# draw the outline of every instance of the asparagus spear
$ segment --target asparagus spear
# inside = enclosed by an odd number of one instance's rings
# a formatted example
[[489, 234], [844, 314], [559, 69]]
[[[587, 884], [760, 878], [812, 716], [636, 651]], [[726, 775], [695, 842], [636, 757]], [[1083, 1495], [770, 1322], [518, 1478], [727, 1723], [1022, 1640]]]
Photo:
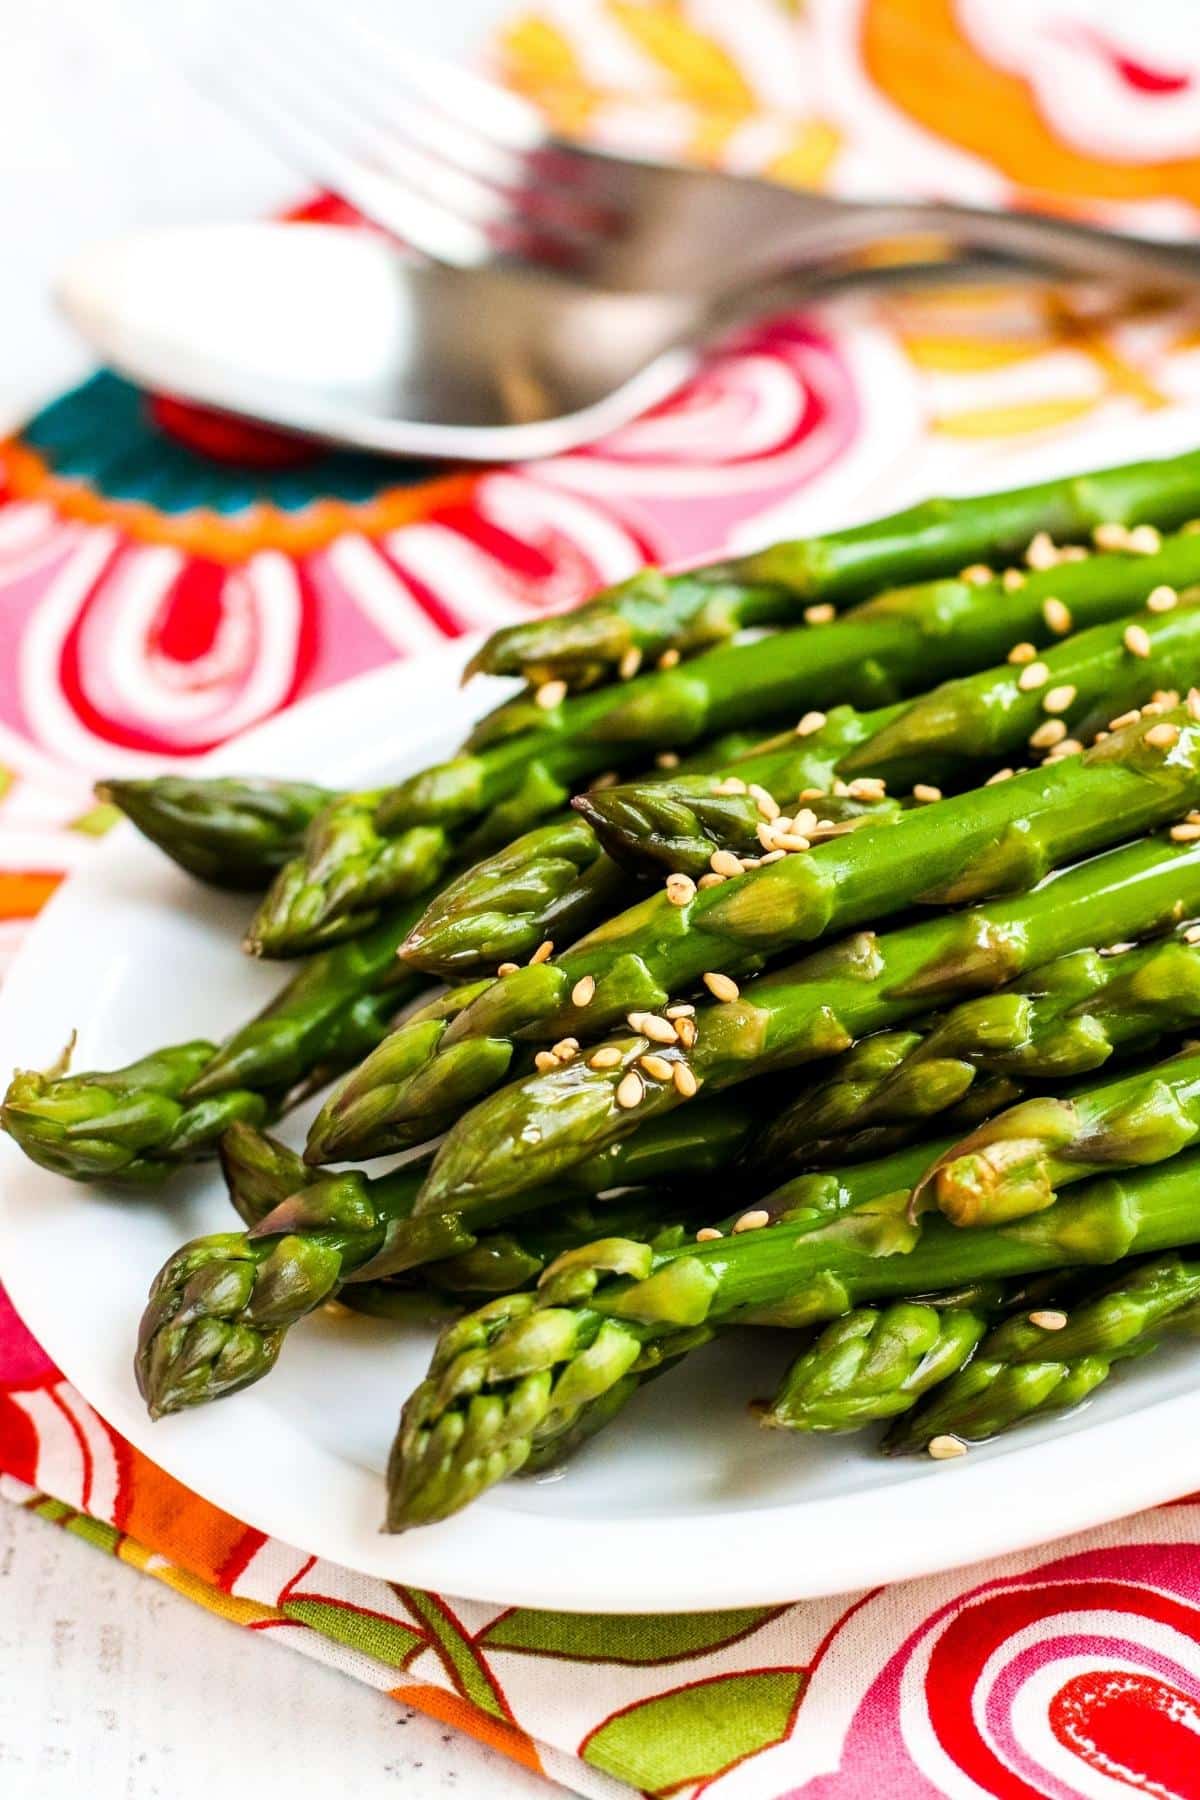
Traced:
[[1145, 1165], [1171, 1157], [1192, 1144], [1200, 1132], [1200, 1051], [1185, 1051], [1153, 1067], [1069, 1098], [1039, 1097], [1027, 1099], [979, 1125], [973, 1133], [948, 1148], [931, 1165], [914, 1192], [914, 1206], [934, 1204], [957, 1226], [970, 1227], [1000, 1223], [1044, 1209], [1067, 1184], [1107, 1169]]
[[116, 1071], [67, 1073], [65, 1060], [45, 1072], [16, 1071], [0, 1109], [0, 1122], [31, 1159], [56, 1173], [84, 1181], [112, 1179], [139, 1184], [158, 1182], [183, 1164], [212, 1153], [223, 1131], [235, 1121], [262, 1124], [356, 1063], [386, 1036], [400, 1006], [419, 984], [396, 960], [396, 948], [412, 921], [411, 912], [364, 937], [311, 960], [261, 1013], [218, 1046], [203, 1040], [167, 1047]]
[[[696, 1084], [710, 1092], [841, 1050], [870, 1031], [892, 1028], [948, 998], [1001, 985], [1020, 970], [1107, 935], [1119, 918], [1137, 930], [1168, 920], [1176, 906], [1190, 913], [1198, 901], [1192, 861], [1171, 861], [1168, 845], [1146, 842], [1067, 871], [1030, 896], [918, 924], [881, 937], [865, 932], [749, 986], [738, 998], [700, 1009], [693, 1022], [694, 1044], [652, 1047], [672, 1070], [669, 1082], [649, 1075], [642, 1060], [650, 1047], [643, 1031], [613, 1039], [599, 1052], [511, 1085], [466, 1116], [439, 1149], [419, 1209], [498, 1204], [528, 1185], [543, 1184], [576, 1159], [684, 1103]], [[1168, 858], [1154, 874], [1143, 859]]]
[[428, 1376], [406, 1403], [390, 1461], [387, 1529], [396, 1531], [447, 1517], [569, 1431], [580, 1414], [648, 1367], [733, 1322], [806, 1328], [866, 1303], [1079, 1264], [1115, 1262], [1135, 1252], [1161, 1251], [1194, 1241], [1200, 1233], [1200, 1157], [1192, 1153], [1147, 1170], [1093, 1180], [1034, 1218], [964, 1234], [936, 1215], [913, 1224], [905, 1190], [817, 1226], [780, 1224], [658, 1253], [632, 1240], [608, 1239], [561, 1256], [543, 1275], [535, 1293], [500, 1298], [449, 1326], [439, 1338]]
[[259, 1125], [277, 1110], [270, 1095], [243, 1087], [190, 1105], [184, 1097], [189, 1084], [210, 1060], [216, 1046], [202, 1039], [165, 1048], [118, 1070], [69, 1075], [62, 1060], [46, 1072], [16, 1071], [0, 1111], [2, 1125], [33, 1161], [57, 1174], [84, 1181], [118, 1179], [126, 1183], [151, 1184], [162, 1180], [173, 1168], [211, 1150], [224, 1129], [238, 1119]]
[[[192, 1241], [171, 1257], [153, 1284], [139, 1339], [136, 1376], [153, 1416], [206, 1403], [253, 1383], [273, 1368], [288, 1329], [351, 1282], [374, 1281], [432, 1261], [438, 1284], [453, 1292], [523, 1285], [563, 1246], [563, 1234], [586, 1243], [605, 1222], [638, 1221], [657, 1238], [665, 1217], [658, 1187], [709, 1175], [732, 1159], [747, 1140], [755, 1115], [751, 1108], [725, 1103], [708, 1109], [689, 1129], [670, 1121], [577, 1168], [555, 1193], [527, 1196], [527, 1211], [554, 1208], [553, 1214], [503, 1234], [482, 1234], [451, 1214], [414, 1220], [410, 1216], [425, 1166], [415, 1163], [372, 1181], [356, 1171], [317, 1178], [288, 1148], [248, 1127], [233, 1126], [220, 1141], [222, 1167], [235, 1209], [250, 1228], [245, 1233], [222, 1233]], [[595, 1214], [563, 1205], [563, 1198], [593, 1197], [615, 1187], [639, 1190], [626, 1201], [603, 1201]]]
[[169, 775], [148, 779], [110, 779], [96, 784], [97, 799], [117, 806], [145, 836], [187, 872], [216, 885], [240, 890], [263, 888], [279, 866], [299, 851], [305, 832], [317, 812], [333, 798], [329, 790], [309, 784], [248, 777], [205, 778]]
[[[725, 1014], [685, 1060], [656, 1010], [704, 974], [720, 995], [737, 992], [729, 972], [740, 973], [803, 939], [885, 916], [915, 901], [957, 902], [1032, 884], [1042, 870], [1175, 816], [1200, 790], [1195, 726], [1181, 708], [1152, 721], [1142, 719], [1080, 757], [905, 815], [898, 824], [832, 840], [697, 895], [682, 907], [659, 895], [588, 937], [568, 955], [497, 982], [459, 1016], [440, 1042], [458, 1055], [473, 1035], [489, 1044], [489, 1071], [503, 1063], [504, 1033], [583, 1035], [624, 1011], [639, 1034], [597, 1068], [593, 1058], [516, 1083], [458, 1121], [440, 1152], [429, 1183], [429, 1204], [457, 1204], [461, 1196], [528, 1180], [527, 1168], [551, 1164], [579, 1145], [631, 1129], [632, 1119], [686, 1099], [696, 1081], [742, 1079], [780, 1055], [813, 1054], [814, 1022], [807, 1018], [797, 1040], [780, 1020], [792, 1017], [791, 976], [758, 985], [759, 1004]], [[857, 955], [860, 1028], [838, 1033], [828, 1023], [820, 1047], [827, 1055], [895, 1019], [860, 1007], [876, 945], [864, 937], [834, 954], [834, 967]], [[648, 1048], [643, 1023], [649, 1017], [670, 1059], [686, 1063], [678, 1081], [645, 1081], [633, 1066]], [[422, 1071], [425, 1095], [436, 1091], [436, 1065]]]
[[933, 1391], [909, 1417], [897, 1423], [884, 1445], [893, 1454], [924, 1449], [940, 1437], [964, 1443], [989, 1438], [1018, 1424], [1076, 1405], [1107, 1378], [1115, 1362], [1147, 1353], [1172, 1331], [1194, 1331], [1200, 1315], [1200, 1264], [1171, 1254], [1140, 1265], [1070, 1310], [1015, 1314], [990, 1332], [969, 1362]]
[[411, 966], [450, 979], [530, 955], [546, 939], [569, 942], [601, 918], [609, 905], [628, 902], [630, 885], [626, 873], [604, 853], [593, 829], [581, 817], [570, 816], [536, 828], [465, 871], [438, 893], [414, 926], [400, 953]]
[[677, 750], [715, 733], [794, 716], [808, 708], [845, 700], [869, 707], [1001, 660], [1019, 638], [1042, 644], [1054, 637], [1044, 609], [1053, 598], [1081, 628], [1129, 614], [1155, 586], [1187, 587], [1200, 579], [1200, 540], [1181, 534], [1154, 556], [1106, 555], [1032, 574], [1017, 592], [955, 580], [886, 594], [834, 624], [781, 633], [770, 639], [713, 650], [683, 667], [657, 671], [613, 688], [562, 700], [550, 686], [495, 712], [478, 727], [465, 752], [387, 789], [360, 837], [352, 833], [352, 872], [319, 853], [282, 872], [259, 911], [251, 935], [281, 953], [287, 948], [293, 896], [304, 894], [304, 928], [318, 917], [327, 931], [356, 913], [358, 891], [373, 891], [371, 836], [381, 857], [385, 840], [421, 826], [457, 832], [486, 819], [466, 853], [477, 856], [563, 807], [580, 781], [598, 771], [627, 768], [657, 749]]
[[[590, 826], [570, 813], [527, 832], [471, 866], [434, 896], [400, 951], [410, 965], [449, 979], [493, 969], [502, 961], [525, 959], [545, 941], [570, 942], [615, 906], [628, 904], [632, 895], [630, 879], [606, 855]], [[719, 767], [757, 747], [743, 735], [728, 734], [688, 761], [686, 768]]]
[[286, 958], [309, 953], [371, 928], [386, 905], [424, 893], [441, 877], [453, 850], [449, 833], [438, 825], [420, 825], [393, 835], [383, 835], [374, 823], [379, 793], [337, 795], [312, 819], [298, 853], [279, 869], [245, 936], [244, 947], [253, 955]]
[[925, 1028], [880, 1033], [862, 1040], [834, 1062], [829, 1076], [782, 1110], [755, 1145], [755, 1154], [769, 1167], [877, 1153], [919, 1130], [926, 1121], [987, 1092], [980, 1111], [993, 1111], [1018, 1099], [1030, 1080], [1079, 1076], [1101, 1067], [1117, 1048], [1148, 1047], [1163, 1035], [1200, 1023], [1200, 947], [1182, 933], [1111, 953], [1082, 949], [1030, 974], [999, 993], [965, 1000]]
[[859, 1307], [826, 1326], [813, 1345], [799, 1355], [784, 1376], [769, 1407], [759, 1417], [767, 1427], [824, 1432], [851, 1430], [907, 1412], [931, 1389], [947, 1383], [968, 1361], [987, 1329], [986, 1309], [976, 1304], [947, 1306], [900, 1300], [883, 1308]]
[[[1187, 689], [1200, 658], [1200, 607], [1193, 601], [1074, 634], [1033, 662], [1009, 663], [945, 683], [913, 701], [866, 712], [838, 707], [812, 735], [787, 737], [725, 773], [762, 786], [785, 811], [794, 810], [797, 796], [867, 777], [884, 780], [895, 794], [916, 782], [936, 785], [976, 778], [980, 765], [1029, 756], [1030, 742], [1051, 717], [1062, 722], [1062, 733], [1087, 742], [1114, 717], [1147, 703], [1159, 690]], [[634, 868], [667, 866], [696, 876], [704, 872], [714, 849], [729, 848], [744, 856], [758, 855], [770, 840], [756, 796], [713, 776], [687, 775], [665, 782], [636, 782], [577, 797], [573, 804], [591, 822], [608, 852]], [[855, 803], [809, 797], [809, 811], [836, 818], [829, 808]], [[1126, 642], [1130, 626], [1142, 634], [1142, 655], [1130, 656]]]
[[1044, 530], [1056, 538], [1082, 540], [1098, 523], [1147, 521], [1167, 528], [1181, 524], [1200, 509], [1200, 457], [1193, 452], [1178, 458], [1111, 469], [991, 495], [927, 502], [893, 515], [821, 536], [785, 543], [734, 562], [672, 576], [649, 568], [570, 613], [500, 629], [473, 658], [467, 673], [521, 674], [536, 682], [556, 675], [577, 684], [614, 671], [630, 654], [650, 660], [668, 650], [687, 653], [729, 637], [742, 628], [794, 618], [812, 601], [845, 604], [885, 585], [951, 574], [967, 565], [1019, 556], [1035, 533]]

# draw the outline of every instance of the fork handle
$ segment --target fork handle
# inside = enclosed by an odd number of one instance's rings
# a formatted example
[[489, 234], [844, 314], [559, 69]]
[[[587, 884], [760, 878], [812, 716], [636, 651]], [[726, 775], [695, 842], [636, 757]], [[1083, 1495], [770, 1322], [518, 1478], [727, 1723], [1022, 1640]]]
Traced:
[[1050, 262], [1073, 274], [1146, 282], [1148, 275], [1193, 281], [1200, 277], [1200, 244], [1143, 237], [1030, 211], [998, 211], [939, 201], [914, 210], [914, 222], [923, 220], [926, 228], [945, 232], [960, 248], [1015, 256], [1023, 260]]
[[847, 201], [825, 196], [804, 195], [791, 227], [782, 216], [780, 232], [770, 245], [766, 259], [774, 270], [823, 267], [834, 259], [875, 245], [879, 240], [912, 234], [944, 236], [958, 252], [997, 254], [1022, 261], [1052, 265], [1066, 273], [1145, 283], [1148, 276], [1193, 281], [1200, 277], [1200, 245], [1117, 233], [1096, 225], [1025, 211], [1002, 211], [948, 202], [896, 201]]

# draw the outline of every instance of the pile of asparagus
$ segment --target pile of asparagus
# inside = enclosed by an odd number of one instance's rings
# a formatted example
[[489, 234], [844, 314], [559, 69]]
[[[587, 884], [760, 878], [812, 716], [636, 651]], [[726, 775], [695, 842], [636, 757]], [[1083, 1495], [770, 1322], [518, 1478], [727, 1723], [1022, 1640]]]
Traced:
[[[367, 793], [250, 779], [120, 780], [101, 793], [197, 878], [260, 894], [244, 947], [258, 957], [302, 959], [274, 1002], [224, 1040], [169, 1045], [116, 1072], [17, 1072], [3, 1102], [2, 1123], [30, 1157], [62, 1176], [151, 1187], [199, 1157], [217, 1154], [240, 1228], [186, 1243], [155, 1277], [137, 1344], [137, 1379], [154, 1416], [208, 1403], [268, 1374], [292, 1326], [330, 1301], [403, 1322], [443, 1322], [427, 1378], [405, 1403], [389, 1469], [387, 1523], [393, 1531], [445, 1518], [509, 1473], [547, 1468], [604, 1427], [644, 1383], [733, 1324], [788, 1328], [799, 1353], [758, 1423], [799, 1433], [889, 1424], [884, 1448], [942, 1457], [1085, 1398], [1119, 1363], [1200, 1322], [1200, 1047], [1200, 777], [1200, 452], [911, 511], [678, 576], [649, 570], [570, 613], [498, 631], [471, 668], [524, 681], [450, 760]], [[262, 1129], [306, 1096], [328, 1087], [301, 1156]], [[359, 1165], [401, 1150], [407, 1159], [369, 1175]]]

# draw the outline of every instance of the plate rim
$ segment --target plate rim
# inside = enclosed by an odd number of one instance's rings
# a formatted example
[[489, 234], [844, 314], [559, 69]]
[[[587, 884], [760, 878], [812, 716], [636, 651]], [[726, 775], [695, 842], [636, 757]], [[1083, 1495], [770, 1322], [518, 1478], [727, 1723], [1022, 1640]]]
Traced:
[[[366, 1575], [493, 1604], [586, 1613], [687, 1612], [784, 1603], [919, 1577], [1019, 1551], [1179, 1498], [1200, 1484], [1197, 1394], [1175, 1393], [1070, 1430], [920, 1469], [893, 1483], [822, 1498], [613, 1520], [506, 1508], [501, 1487], [480, 1507], [442, 1524], [394, 1538], [378, 1533], [379, 1477], [299, 1434], [253, 1387], [236, 1398], [244, 1436], [302, 1453], [304, 1474], [273, 1495], [241, 1492], [242, 1462], [212, 1453], [231, 1415], [224, 1406], [151, 1424], [128, 1382], [123, 1390], [65, 1329], [51, 1302], [52, 1288], [36, 1281], [36, 1233], [9, 1195], [26, 1177], [55, 1182], [86, 1205], [86, 1190], [32, 1167], [7, 1139], [0, 1146], [0, 1274], [19, 1315], [54, 1363], [97, 1413], [168, 1474], [258, 1531]], [[374, 669], [283, 711], [188, 767], [211, 773], [247, 766], [304, 773], [304, 754], [324, 733], [396, 714], [408, 688], [445, 686], [471, 645], [460, 639], [426, 656]], [[163, 860], [124, 825], [63, 882], [27, 935], [0, 990], [0, 1060], [18, 1047], [56, 938], [118, 866], [128, 875], [131, 858], [158, 870]], [[345, 1499], [346, 1511], [302, 1499], [313, 1480]], [[801, 1534], [817, 1546], [797, 1569], [793, 1550]], [[736, 1554], [713, 1556], [717, 1544], [736, 1546]]]

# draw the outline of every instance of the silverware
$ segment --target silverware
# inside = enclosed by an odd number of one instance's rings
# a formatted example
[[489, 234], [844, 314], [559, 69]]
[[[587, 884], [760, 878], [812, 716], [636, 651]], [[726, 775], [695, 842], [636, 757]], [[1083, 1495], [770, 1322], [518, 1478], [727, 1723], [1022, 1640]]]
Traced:
[[787, 292], [827, 281], [882, 238], [943, 236], [957, 252], [1037, 263], [1094, 277], [1195, 279], [1200, 249], [1112, 234], [1070, 221], [935, 203], [843, 200], [732, 175], [641, 161], [571, 144], [549, 133], [526, 102], [470, 72], [408, 50], [351, 0], [332, 10], [320, 0], [240, 0], [237, 8], [205, 8], [201, 35], [176, 48], [188, 71], [314, 179], [395, 237], [316, 226], [237, 225], [144, 233], [84, 252], [62, 277], [57, 294], [68, 316], [108, 361], [137, 380], [213, 406], [333, 441], [388, 453], [482, 461], [550, 456], [597, 437], [663, 398], [688, 376], [699, 349], [741, 319], [769, 309], [771, 279]]
[[58, 280], [57, 299], [71, 321], [109, 364], [145, 386], [339, 444], [396, 455], [486, 461], [545, 457], [594, 439], [664, 398], [688, 377], [705, 310], [686, 295], [624, 293], [576, 287], [539, 269], [459, 269], [415, 262], [381, 235], [329, 225], [248, 224], [150, 230], [96, 246], [78, 256]]
[[882, 239], [943, 237], [958, 251], [997, 254], [1087, 275], [1144, 280], [1154, 274], [1193, 280], [1200, 271], [1200, 248], [1122, 235], [1070, 220], [884, 195], [870, 200], [846, 200], [744, 176], [629, 157], [572, 143], [551, 133], [529, 103], [473, 72], [408, 48], [393, 11], [384, 23], [366, 0], [238, 0], [237, 6], [206, 6], [180, 56], [189, 73], [299, 169], [433, 261], [462, 268], [547, 268], [590, 287], [729, 296], [753, 279], [787, 270], [823, 271]]

